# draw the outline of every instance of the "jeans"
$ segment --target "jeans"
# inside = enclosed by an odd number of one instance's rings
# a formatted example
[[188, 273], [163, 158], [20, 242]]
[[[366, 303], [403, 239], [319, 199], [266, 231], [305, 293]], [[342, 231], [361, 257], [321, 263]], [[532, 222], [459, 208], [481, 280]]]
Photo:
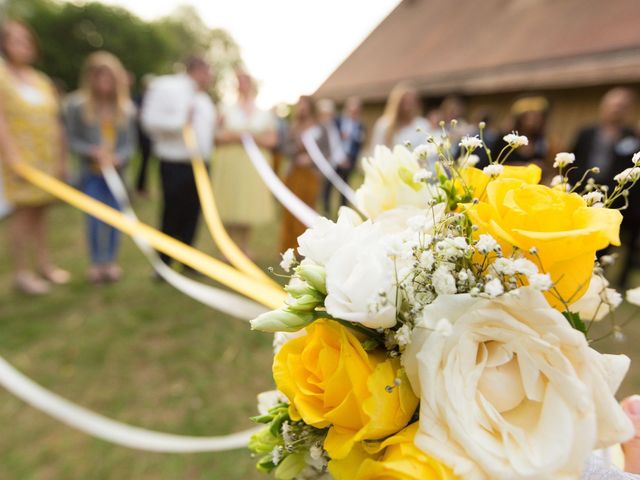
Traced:
[[[120, 234], [118, 230], [91, 216], [87, 216], [87, 238], [91, 261], [93, 265], [107, 264], [113, 262], [117, 254], [120, 241]], [[109, 189], [102, 175], [90, 173], [86, 173], [83, 179], [83, 189], [84, 193], [97, 200], [117, 210], [121, 209], [119, 205]]]

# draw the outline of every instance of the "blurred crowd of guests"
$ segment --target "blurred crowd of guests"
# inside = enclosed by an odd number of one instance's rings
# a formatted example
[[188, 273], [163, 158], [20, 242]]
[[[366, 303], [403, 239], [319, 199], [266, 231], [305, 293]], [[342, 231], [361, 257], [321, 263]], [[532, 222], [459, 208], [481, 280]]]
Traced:
[[[105, 180], [104, 171], [112, 168], [122, 176], [135, 153], [141, 157], [134, 182], [138, 195], [148, 198], [150, 162], [157, 160], [161, 187], [160, 230], [189, 245], [194, 241], [200, 214], [200, 204], [191, 165], [192, 146], [185, 144], [183, 128], [191, 124], [199, 153], [209, 167], [220, 216], [237, 244], [250, 255], [251, 233], [257, 227], [275, 222], [278, 214], [274, 198], [252, 164], [242, 144], [242, 134], [249, 133], [289, 189], [305, 203], [330, 215], [337, 204], [347, 203], [324, 178], [304, 146], [303, 137], [310, 134], [339, 176], [348, 183], [361, 157], [377, 145], [424, 144], [428, 135], [440, 136], [442, 122], [447, 123], [454, 150], [463, 136], [479, 134], [479, 121], [487, 123], [482, 136], [493, 153], [505, 147], [503, 135], [513, 130], [528, 137], [529, 144], [516, 150], [507, 161], [512, 164], [538, 163], [548, 181], [554, 175], [552, 164], [559, 147], [545, 129], [551, 106], [542, 95], [518, 98], [511, 107], [511, 125], [500, 130], [485, 112], [468, 119], [464, 99], [453, 95], [425, 111], [418, 91], [409, 85], [398, 85], [390, 94], [383, 113], [367, 133], [360, 98], [347, 98], [339, 112], [332, 100], [301, 96], [288, 118], [256, 106], [257, 85], [247, 71], [236, 71], [237, 91], [234, 102], [217, 106], [208, 92], [215, 77], [208, 62], [199, 56], [186, 60], [183, 73], [142, 79], [140, 95], [131, 96], [132, 80], [117, 57], [102, 50], [89, 55], [80, 71], [79, 90], [64, 96], [57, 92], [50, 79], [33, 68], [38, 53], [36, 38], [26, 24], [9, 19], [0, 31], [0, 51], [4, 60], [0, 65], [0, 152], [4, 195], [13, 208], [7, 227], [16, 288], [28, 294], [45, 294], [55, 285], [69, 282], [70, 274], [51, 261], [47, 240], [47, 211], [54, 198], [18, 177], [10, 167], [20, 161], [66, 181], [69, 155], [77, 157], [76, 183], [87, 195], [114, 208], [121, 208]], [[571, 150], [577, 157], [575, 177], [595, 166], [601, 168], [597, 180], [609, 184], [614, 174], [628, 166], [632, 154], [640, 149], [640, 136], [633, 124], [634, 92], [625, 88], [613, 88], [602, 98], [599, 122], [580, 131]], [[86, 220], [86, 236], [89, 255], [88, 282], [116, 282], [123, 273], [117, 262], [120, 232], [89, 215]], [[280, 251], [294, 246], [306, 227], [283, 208], [280, 235]], [[629, 246], [638, 241], [640, 205], [633, 197], [623, 227]], [[480, 151], [479, 167], [488, 161]], [[170, 265], [172, 259], [162, 255], [162, 260]]]

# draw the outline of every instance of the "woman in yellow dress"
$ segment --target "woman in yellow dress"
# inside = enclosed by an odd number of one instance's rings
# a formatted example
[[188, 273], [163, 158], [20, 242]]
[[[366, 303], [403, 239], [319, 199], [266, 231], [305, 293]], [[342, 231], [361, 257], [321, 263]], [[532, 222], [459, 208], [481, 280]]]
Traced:
[[256, 91], [253, 80], [247, 73], [241, 71], [237, 73], [238, 98], [236, 103], [222, 108], [221, 123], [215, 140], [219, 146], [216, 152], [213, 171], [213, 184], [221, 218], [230, 234], [243, 251], [247, 254], [251, 229], [268, 223], [274, 219], [275, 211], [274, 201], [270, 192], [253, 166], [241, 143], [241, 134], [247, 132], [253, 135], [265, 158], [271, 158], [271, 149], [277, 144], [277, 124], [273, 113], [258, 108], [255, 104]]
[[[53, 86], [49, 78], [31, 67], [38, 55], [34, 36], [26, 25], [14, 20], [8, 20], [2, 27], [0, 34], [0, 49], [6, 63], [0, 65], [0, 158], [3, 170], [4, 193], [7, 199], [15, 207], [8, 224], [9, 242], [14, 263], [15, 287], [26, 294], [46, 294], [50, 289], [50, 284], [63, 284], [69, 282], [70, 274], [51, 263], [46, 237], [48, 206], [52, 203], [53, 197], [28, 183], [13, 172], [12, 165], [22, 163], [35, 167], [47, 174], [64, 177], [65, 153], [62, 130], [60, 125], [58, 100]], [[30, 267], [30, 254], [33, 249], [35, 255], [36, 269]]]

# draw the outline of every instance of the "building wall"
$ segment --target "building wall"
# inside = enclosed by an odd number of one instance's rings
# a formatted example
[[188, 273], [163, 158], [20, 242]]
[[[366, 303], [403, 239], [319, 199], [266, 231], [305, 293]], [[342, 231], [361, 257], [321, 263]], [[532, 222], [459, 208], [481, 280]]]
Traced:
[[[570, 149], [575, 136], [581, 127], [595, 123], [598, 117], [598, 106], [603, 95], [612, 86], [599, 86], [570, 89], [550, 90], [539, 93], [549, 98], [551, 109], [549, 114], [547, 130], [560, 149]], [[525, 94], [539, 94], [527, 92], [513, 92], [500, 94], [468, 96], [468, 120], [477, 120], [479, 112], [486, 111], [490, 113], [494, 128], [504, 131], [510, 129], [510, 121], [509, 110], [514, 100]], [[369, 133], [376, 119], [381, 115], [384, 108], [384, 102], [370, 102], [365, 104], [363, 112], [363, 118]], [[636, 108], [634, 115], [635, 124], [640, 126], [640, 108]], [[627, 85], [636, 91], [640, 99], [640, 84]]]

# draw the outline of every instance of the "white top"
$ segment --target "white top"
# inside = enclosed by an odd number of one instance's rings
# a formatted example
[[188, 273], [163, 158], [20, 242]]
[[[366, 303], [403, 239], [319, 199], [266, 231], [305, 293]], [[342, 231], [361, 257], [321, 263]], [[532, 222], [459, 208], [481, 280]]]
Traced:
[[275, 116], [270, 112], [254, 107], [249, 113], [238, 104], [224, 106], [222, 110], [223, 114], [223, 124], [225, 129], [234, 132], [248, 132], [254, 134], [277, 131], [277, 124]]
[[396, 145], [410, 142], [412, 148], [427, 143], [427, 136], [430, 134], [435, 136], [435, 131], [427, 120], [422, 117], [417, 117], [409, 124], [397, 130], [393, 136], [391, 144], [387, 144], [386, 139], [387, 121], [385, 117], [381, 117], [376, 122], [372, 132], [372, 137], [371, 144], [372, 148], [378, 145], [385, 145], [391, 148]]
[[340, 132], [334, 122], [331, 121], [324, 125], [327, 131], [330, 150], [330, 162], [333, 167], [342, 166], [347, 160], [346, 154], [344, 149]]
[[159, 77], [152, 82], [145, 96], [141, 116], [141, 120], [144, 128], [152, 138], [155, 153], [161, 160], [173, 162], [188, 163], [190, 159], [190, 154], [183, 140], [182, 131], [190, 120], [192, 124], [199, 150], [205, 161], [209, 162], [214, 146], [214, 138], [216, 123], [216, 109], [211, 99], [207, 93], [197, 90], [196, 86], [192, 79], [186, 74], [178, 74]]

